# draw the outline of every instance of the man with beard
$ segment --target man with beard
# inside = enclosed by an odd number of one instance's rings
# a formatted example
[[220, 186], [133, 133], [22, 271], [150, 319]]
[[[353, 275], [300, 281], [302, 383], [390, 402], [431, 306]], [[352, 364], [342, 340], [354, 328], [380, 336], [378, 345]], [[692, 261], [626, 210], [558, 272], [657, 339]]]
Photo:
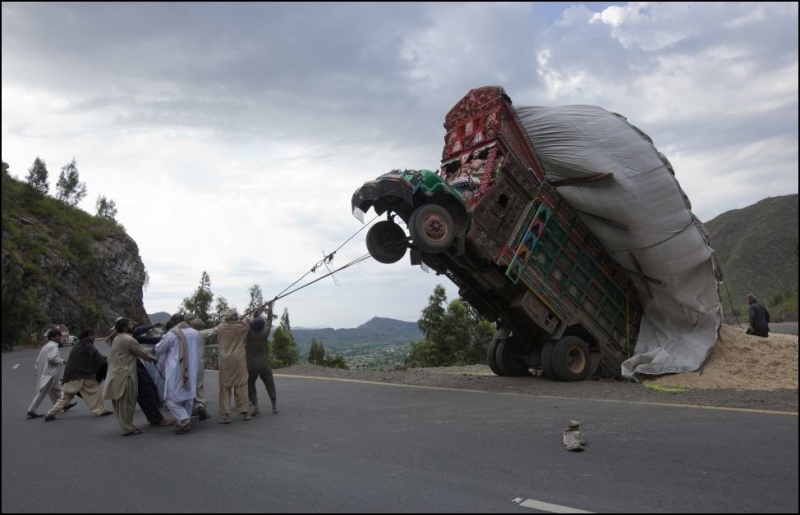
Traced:
[[182, 313], [175, 313], [170, 319], [167, 325], [168, 330], [157, 345], [155, 349], [164, 374], [164, 403], [179, 423], [175, 433], [184, 434], [190, 431], [191, 414], [196, 391], [198, 359], [198, 332], [187, 324]]
[[121, 317], [116, 320], [114, 328], [117, 334], [111, 343], [111, 348], [108, 358], [108, 370], [103, 390], [103, 398], [111, 400], [124, 437], [142, 433], [139, 429], [134, 426], [133, 420], [138, 392], [138, 382], [136, 370], [138, 357], [151, 362], [157, 361], [155, 357], [141, 346], [132, 335], [133, 322], [125, 317]]

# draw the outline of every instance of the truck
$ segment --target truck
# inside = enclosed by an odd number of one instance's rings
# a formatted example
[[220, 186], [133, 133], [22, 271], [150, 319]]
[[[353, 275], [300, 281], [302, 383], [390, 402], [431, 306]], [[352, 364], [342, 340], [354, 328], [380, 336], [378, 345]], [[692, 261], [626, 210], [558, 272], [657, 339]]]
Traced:
[[361, 185], [351, 196], [352, 213], [361, 220], [371, 207], [382, 220], [371, 226], [365, 237], [369, 255], [383, 264], [396, 263], [409, 252], [411, 264], [426, 267], [451, 280], [458, 288], [459, 295], [483, 317], [495, 323], [496, 331], [487, 348], [486, 362], [494, 374], [501, 376], [523, 376], [532, 372], [557, 381], [581, 381], [590, 377], [621, 378], [621, 363], [633, 355], [643, 311], [638, 292], [630, 278], [545, 177], [541, 162], [512, 106], [511, 100], [500, 85], [472, 89], [446, 114], [444, 144], [439, 171], [395, 169]]

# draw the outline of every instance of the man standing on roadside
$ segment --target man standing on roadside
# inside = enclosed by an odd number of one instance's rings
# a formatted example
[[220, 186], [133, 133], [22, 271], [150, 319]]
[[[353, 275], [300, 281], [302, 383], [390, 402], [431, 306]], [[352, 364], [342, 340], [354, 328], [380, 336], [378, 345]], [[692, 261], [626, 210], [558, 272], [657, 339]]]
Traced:
[[[36, 393], [27, 411], [27, 419], [35, 419], [43, 416], [35, 412], [46, 395], [49, 395], [53, 403], [57, 403], [63, 393], [60, 378], [64, 361], [61, 357], [58, 349], [62, 334], [59, 329], [51, 329], [47, 334], [47, 341], [40, 351], [35, 364]], [[74, 403], [63, 410], [65, 411], [74, 406]]]
[[96, 417], [111, 415], [113, 412], [105, 409], [103, 400], [100, 390], [100, 385], [96, 379], [97, 372], [107, 363], [107, 358], [94, 347], [95, 333], [90, 329], [84, 329], [79, 335], [79, 340], [71, 351], [66, 364], [62, 381], [63, 385], [61, 397], [49, 411], [45, 417], [44, 421], [53, 421], [58, 413], [66, 410], [75, 396], [79, 394]]

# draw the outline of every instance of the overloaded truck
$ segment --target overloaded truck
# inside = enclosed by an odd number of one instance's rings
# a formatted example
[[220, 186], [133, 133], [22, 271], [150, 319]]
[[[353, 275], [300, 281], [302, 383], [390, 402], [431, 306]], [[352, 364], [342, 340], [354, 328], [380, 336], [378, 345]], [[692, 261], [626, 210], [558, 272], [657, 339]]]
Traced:
[[630, 279], [546, 178], [540, 161], [503, 87], [491, 86], [471, 90], [446, 114], [444, 147], [439, 170], [393, 170], [359, 187], [352, 196], [352, 211], [360, 220], [370, 208], [387, 219], [375, 223], [366, 234], [366, 246], [373, 259], [388, 264], [401, 260], [409, 250], [412, 265], [421, 265], [449, 278], [459, 289], [459, 295], [482, 316], [495, 323], [497, 330], [487, 349], [487, 364], [497, 376], [518, 376], [540, 371], [546, 378], [562, 381], [581, 381], [591, 376], [620, 378], [621, 363], [632, 356], [643, 314], [639, 294]]

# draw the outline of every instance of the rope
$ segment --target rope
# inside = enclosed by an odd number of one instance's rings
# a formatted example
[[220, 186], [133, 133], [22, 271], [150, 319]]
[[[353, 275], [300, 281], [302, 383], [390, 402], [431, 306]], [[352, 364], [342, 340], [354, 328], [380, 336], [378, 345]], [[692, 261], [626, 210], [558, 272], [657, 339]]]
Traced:
[[728, 297], [730, 305], [731, 305], [731, 312], [733, 313], [735, 321], [740, 328], [742, 328], [741, 324], [739, 321], [735, 307], [734, 307], [731, 295], [727, 287], [727, 284], [723, 282], [724, 287]]
[[[271, 300], [260, 305], [245, 313], [245, 315], [252, 313], [263, 311], [265, 307], [300, 290], [353, 265], [361, 262], [367, 259], [372, 255], [369, 252], [340, 267], [305, 284], [289, 291], [288, 290], [301, 281], [308, 275], [316, 271], [319, 267], [323, 265], [327, 266], [332, 260], [337, 251], [339, 250], [359, 233], [377, 219], [379, 215], [376, 216], [352, 235], [333, 251], [326, 255], [312, 267], [309, 271], [288, 286]], [[397, 242], [389, 242], [375, 249], [378, 251], [387, 249], [397, 244]]]

